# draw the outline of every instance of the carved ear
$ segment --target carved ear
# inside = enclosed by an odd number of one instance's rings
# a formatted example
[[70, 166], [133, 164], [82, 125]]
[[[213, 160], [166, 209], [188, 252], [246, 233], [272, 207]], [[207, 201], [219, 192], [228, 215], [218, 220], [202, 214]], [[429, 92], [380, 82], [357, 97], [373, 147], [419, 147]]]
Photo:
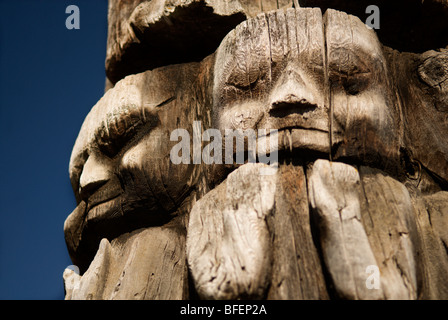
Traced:
[[420, 55], [408, 53], [401, 53], [393, 52], [390, 57], [395, 74], [395, 80], [397, 84], [402, 106], [404, 130], [404, 143], [413, 159], [421, 165], [423, 179], [427, 173], [428, 177], [444, 188], [448, 182], [448, 142], [446, 138], [448, 134], [448, 50], [444, 49], [428, 51]]
[[423, 55], [424, 60], [418, 67], [418, 74], [420, 79], [428, 86], [427, 90], [432, 96], [434, 100], [434, 105], [437, 110], [448, 113], [448, 50], [443, 50], [439, 52], [435, 51], [430, 51], [424, 54]]

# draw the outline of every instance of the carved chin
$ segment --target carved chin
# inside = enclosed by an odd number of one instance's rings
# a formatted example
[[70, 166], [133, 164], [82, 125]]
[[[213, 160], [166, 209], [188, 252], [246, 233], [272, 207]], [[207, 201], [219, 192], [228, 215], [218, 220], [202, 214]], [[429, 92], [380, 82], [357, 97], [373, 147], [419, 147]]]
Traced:
[[163, 224], [170, 220], [172, 216], [161, 210], [153, 200], [149, 198], [136, 200], [135, 197], [131, 197], [124, 192], [113, 198], [90, 206], [82, 201], [66, 220], [64, 226], [64, 231], [67, 245], [71, 257], [73, 261], [82, 271], [86, 270], [95, 255], [101, 239], [105, 238], [111, 240], [122, 234], [141, 228]]

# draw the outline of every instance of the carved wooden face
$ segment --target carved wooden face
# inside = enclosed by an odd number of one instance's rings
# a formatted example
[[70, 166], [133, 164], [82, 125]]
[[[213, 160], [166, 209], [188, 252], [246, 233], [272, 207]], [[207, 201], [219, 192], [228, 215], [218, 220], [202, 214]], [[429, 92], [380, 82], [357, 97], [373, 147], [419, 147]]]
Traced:
[[[87, 256], [94, 253], [101, 238], [110, 238], [131, 230], [149, 225], [158, 225], [167, 221], [172, 217], [194, 184], [195, 166], [187, 164], [173, 164], [170, 159], [170, 149], [178, 142], [170, 142], [170, 133], [177, 128], [190, 130], [194, 120], [198, 118], [196, 111], [201, 110], [201, 96], [197, 93], [191, 95], [197, 76], [198, 64], [187, 64], [175, 68], [165, 68], [128, 77], [107, 92], [86, 117], [74, 147], [70, 163], [70, 177], [79, 205], [67, 220], [72, 220], [76, 223], [66, 223], [66, 227], [77, 230], [65, 230], [71, 252], [80, 251]], [[83, 241], [90, 248], [78, 250]], [[81, 267], [83, 262], [77, 262]]]
[[220, 129], [279, 129], [279, 150], [306, 150], [308, 154], [313, 151], [328, 156], [331, 152], [334, 159], [344, 159], [384, 167], [397, 161], [399, 148], [398, 125], [398, 116], [381, 47], [373, 31], [368, 29], [359, 19], [330, 9], [323, 18], [319, 9], [289, 9], [268, 13], [242, 23], [224, 39], [216, 54], [213, 95], [214, 101], [215, 125]]

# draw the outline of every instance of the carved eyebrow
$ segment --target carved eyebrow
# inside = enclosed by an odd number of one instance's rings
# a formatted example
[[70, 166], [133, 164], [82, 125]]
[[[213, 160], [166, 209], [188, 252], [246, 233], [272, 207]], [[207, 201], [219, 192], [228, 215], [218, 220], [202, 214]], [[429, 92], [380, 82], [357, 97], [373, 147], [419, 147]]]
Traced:
[[147, 126], [154, 127], [158, 119], [156, 115], [159, 108], [163, 107], [176, 99], [176, 96], [174, 95], [158, 103], [142, 103], [142, 105], [130, 104], [116, 108], [110, 112], [106, 114], [105, 118], [101, 121], [99, 126], [94, 130], [94, 142], [103, 153], [110, 157], [114, 157], [142, 128]]
[[131, 138], [135, 135], [139, 128], [145, 125], [151, 116], [146, 108], [133, 105], [119, 107], [106, 115], [94, 132], [94, 142], [103, 153], [110, 157], [114, 157]]
[[[328, 59], [330, 70], [334, 72], [335, 71], [346, 74], [353, 74], [368, 73], [376, 69], [383, 64], [383, 60], [376, 55], [366, 51], [360, 48], [356, 51], [348, 48], [342, 47], [331, 49]], [[375, 67], [371, 67], [372, 64]]]

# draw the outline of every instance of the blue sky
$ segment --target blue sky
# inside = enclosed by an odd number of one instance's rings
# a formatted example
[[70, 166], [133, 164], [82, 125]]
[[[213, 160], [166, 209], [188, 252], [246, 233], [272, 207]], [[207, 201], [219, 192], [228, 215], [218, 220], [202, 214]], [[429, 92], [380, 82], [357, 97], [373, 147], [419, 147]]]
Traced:
[[[66, 248], [63, 233], [63, 224], [66, 217], [76, 206], [68, 175], [68, 163], [72, 147], [84, 118], [94, 104], [100, 99], [104, 92], [105, 74], [104, 66], [107, 32], [107, 0], [0, 0], [0, 223], [0, 299], [64, 299], [62, 274], [65, 267], [71, 264]], [[67, 30], [65, 20], [69, 15], [65, 13], [66, 6], [76, 4], [80, 10], [80, 30]]]

